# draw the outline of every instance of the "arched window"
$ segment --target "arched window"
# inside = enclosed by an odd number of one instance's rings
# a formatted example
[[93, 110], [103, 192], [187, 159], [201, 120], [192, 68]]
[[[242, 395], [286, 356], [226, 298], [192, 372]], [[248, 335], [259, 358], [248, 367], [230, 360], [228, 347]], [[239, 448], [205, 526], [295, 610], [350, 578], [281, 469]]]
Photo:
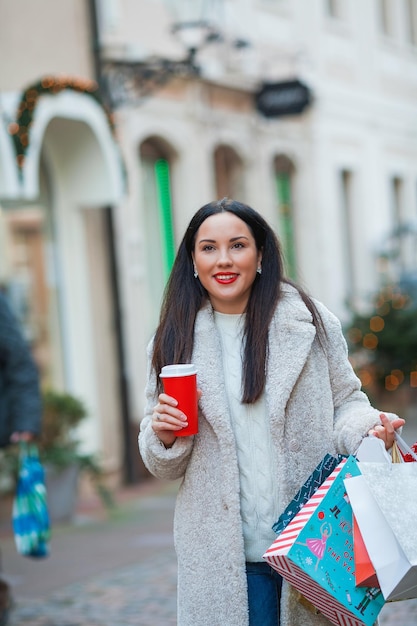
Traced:
[[294, 171], [294, 167], [291, 161], [285, 155], [280, 155], [274, 158], [274, 172], [276, 195], [279, 218], [279, 229], [280, 237], [284, 258], [286, 273], [289, 278], [296, 280], [297, 276], [297, 268], [296, 247], [294, 217], [292, 193], [292, 183]]
[[234, 149], [226, 145], [220, 145], [215, 149], [214, 156], [215, 182], [216, 188], [216, 194], [219, 199], [226, 196], [238, 200], [244, 200], [243, 167], [243, 163], [241, 159]]
[[159, 243], [155, 256], [159, 259], [155, 262], [155, 266], [160, 268], [165, 280], [168, 278], [174, 260], [175, 252], [172, 212], [172, 200], [170, 179], [171, 175], [170, 158], [169, 151], [157, 139], [149, 139], [142, 144], [140, 149], [143, 183], [143, 194], [147, 229], [147, 240], [152, 242], [153, 246]]
[[146, 268], [145, 274], [147, 306], [147, 325], [149, 334], [154, 328], [159, 315], [163, 292], [175, 258], [175, 248], [172, 207], [171, 180], [171, 168], [173, 157], [173, 151], [164, 141], [156, 137], [152, 137], [143, 142], [140, 147], [140, 160], [142, 191], [141, 197], [143, 204], [144, 228], [143, 238], [144, 246], [144, 257]]

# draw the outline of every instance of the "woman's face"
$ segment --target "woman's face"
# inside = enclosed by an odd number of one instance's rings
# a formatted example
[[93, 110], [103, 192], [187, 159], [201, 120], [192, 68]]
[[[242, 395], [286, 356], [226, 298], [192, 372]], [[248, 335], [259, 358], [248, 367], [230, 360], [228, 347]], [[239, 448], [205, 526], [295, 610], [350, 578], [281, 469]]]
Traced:
[[201, 225], [196, 235], [193, 257], [194, 264], [200, 281], [208, 293], [213, 308], [218, 312], [232, 314], [243, 313], [246, 307], [257, 270], [261, 262], [261, 252], [257, 250], [255, 240], [249, 228], [245, 222], [230, 212], [223, 212], [208, 217]]

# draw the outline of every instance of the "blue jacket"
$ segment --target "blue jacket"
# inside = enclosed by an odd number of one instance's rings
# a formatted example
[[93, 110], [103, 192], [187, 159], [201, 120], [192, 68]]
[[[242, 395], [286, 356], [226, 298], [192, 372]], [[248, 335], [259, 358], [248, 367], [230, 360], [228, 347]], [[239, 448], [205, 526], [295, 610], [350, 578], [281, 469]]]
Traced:
[[0, 292], [0, 447], [4, 447], [9, 444], [11, 433], [18, 431], [28, 431], [36, 434], [40, 432], [42, 407], [39, 383], [39, 374], [26, 341], [22, 335], [17, 321], [14, 317], [3, 295]]

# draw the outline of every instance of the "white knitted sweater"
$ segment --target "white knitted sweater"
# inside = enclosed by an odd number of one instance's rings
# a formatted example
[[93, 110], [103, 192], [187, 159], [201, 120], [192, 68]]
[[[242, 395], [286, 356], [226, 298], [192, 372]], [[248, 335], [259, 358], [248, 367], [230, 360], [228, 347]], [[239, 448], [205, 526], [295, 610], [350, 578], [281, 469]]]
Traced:
[[269, 421], [264, 393], [255, 404], [250, 405], [241, 403], [242, 389], [242, 364], [244, 315], [231, 315], [214, 312], [214, 319], [221, 338], [223, 369], [225, 376], [225, 386], [231, 419], [231, 423], [235, 438], [240, 480], [240, 500], [246, 560], [252, 562], [262, 561], [262, 556], [277, 536], [271, 528], [278, 516], [279, 505], [277, 486], [280, 478], [273, 475], [272, 468], [278, 465], [273, 459], [274, 451], [271, 440]]

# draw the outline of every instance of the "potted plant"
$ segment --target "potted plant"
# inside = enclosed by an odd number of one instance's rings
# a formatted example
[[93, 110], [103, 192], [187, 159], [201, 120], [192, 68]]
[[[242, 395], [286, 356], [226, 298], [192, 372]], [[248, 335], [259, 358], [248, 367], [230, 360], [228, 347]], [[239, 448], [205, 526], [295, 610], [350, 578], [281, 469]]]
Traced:
[[[97, 458], [93, 455], [80, 453], [80, 442], [77, 438], [76, 431], [78, 426], [87, 416], [87, 411], [82, 401], [68, 393], [49, 390], [43, 393], [43, 408], [42, 431], [37, 441], [40, 459], [45, 469], [45, 476], [48, 498], [48, 509], [52, 521], [59, 521], [68, 520], [73, 517], [77, 501], [79, 476], [86, 472], [92, 480], [104, 504], [108, 507], [112, 506], [113, 502], [109, 491], [103, 481], [103, 474]], [[17, 475], [19, 450], [18, 446], [11, 446], [2, 452], [0, 459], [0, 472], [3, 478], [3, 490], [8, 488], [13, 491]]]

